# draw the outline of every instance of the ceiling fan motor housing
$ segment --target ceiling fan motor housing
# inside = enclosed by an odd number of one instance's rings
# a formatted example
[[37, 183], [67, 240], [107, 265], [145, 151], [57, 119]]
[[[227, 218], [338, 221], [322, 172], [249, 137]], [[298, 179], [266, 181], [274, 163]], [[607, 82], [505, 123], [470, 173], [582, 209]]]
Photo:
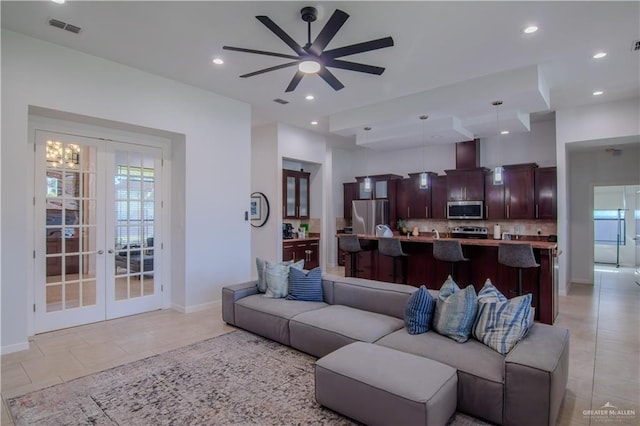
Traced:
[[301, 11], [301, 16], [303, 21], [308, 22], [314, 22], [317, 18], [317, 9], [311, 6], [306, 6], [308, 7], [304, 7]]

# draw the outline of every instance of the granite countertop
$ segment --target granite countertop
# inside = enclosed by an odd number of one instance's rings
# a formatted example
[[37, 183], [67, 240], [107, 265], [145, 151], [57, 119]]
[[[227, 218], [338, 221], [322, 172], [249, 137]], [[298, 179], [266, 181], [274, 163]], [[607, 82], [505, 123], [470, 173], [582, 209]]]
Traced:
[[321, 237], [317, 236], [313, 236], [313, 235], [308, 237], [302, 238], [297, 238], [283, 239], [283, 243], [292, 242], [315, 241], [319, 241]]
[[[533, 240], [527, 240], [526, 237], [516, 240], [495, 240], [491, 238], [485, 239], [444, 238], [440, 238], [444, 240], [456, 240], [460, 241], [462, 245], [485, 246], [490, 247], [496, 247], [501, 243], [511, 244], [526, 243], [530, 243], [533, 248], [555, 250], [557, 249], [557, 243], [555, 242], [541, 241], [537, 239]], [[404, 236], [394, 235], [395, 238], [399, 238], [403, 242], [431, 243], [435, 240], [431, 235], [409, 236], [410, 237]], [[378, 240], [379, 237], [372, 235], [358, 234], [358, 239], [369, 240]]]

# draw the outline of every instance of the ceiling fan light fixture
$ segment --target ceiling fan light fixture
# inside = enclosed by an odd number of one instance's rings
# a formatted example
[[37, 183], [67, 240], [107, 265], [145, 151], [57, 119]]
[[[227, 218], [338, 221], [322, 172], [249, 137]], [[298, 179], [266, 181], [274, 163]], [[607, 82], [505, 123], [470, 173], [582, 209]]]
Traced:
[[301, 62], [300, 62], [298, 66], [299, 71], [306, 74], [313, 74], [318, 72], [321, 68], [320, 63], [314, 60], [305, 60]]

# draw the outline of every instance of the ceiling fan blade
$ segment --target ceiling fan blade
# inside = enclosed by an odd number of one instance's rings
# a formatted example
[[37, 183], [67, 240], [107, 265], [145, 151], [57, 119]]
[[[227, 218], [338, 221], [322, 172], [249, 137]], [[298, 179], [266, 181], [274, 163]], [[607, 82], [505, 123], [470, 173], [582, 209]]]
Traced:
[[266, 51], [251, 49], [227, 46], [223, 46], [223, 50], [228, 50], [249, 53], [258, 54], [278, 57], [290, 59], [298, 59], [298, 56], [282, 54], [274, 52], [270, 52]]
[[316, 55], [320, 55], [324, 49], [329, 43], [344, 24], [349, 17], [348, 14], [338, 9], [336, 9], [316, 38], [310, 47], [310, 52]]
[[242, 75], [240, 75], [241, 78], [245, 78], [250, 77], [268, 72], [285, 68], [296, 65], [300, 62], [298, 61], [294, 61], [296, 62], [291, 62], [271, 67], [260, 70], [250, 73]]
[[351, 55], [355, 54], [379, 49], [389, 47], [394, 45], [392, 37], [387, 37], [378, 39], [351, 45], [326, 51], [321, 55], [330, 58], [334, 58]]
[[299, 55], [302, 56], [307, 54], [302, 47], [298, 44], [286, 33], [273, 21], [269, 17], [265, 16], [256, 16], [256, 18], [275, 34], [293, 50]]
[[294, 91], [300, 82], [304, 75], [304, 73], [298, 70], [287, 87], [285, 91], [285, 92], [289, 92]]
[[334, 59], [326, 59], [325, 62], [325, 66], [366, 73], [380, 75], [385, 71], [385, 68], [381, 67], [363, 64], [353, 62]]
[[337, 91], [342, 89], [344, 86], [331, 72], [324, 67], [323, 66], [317, 74], [329, 84], [333, 89]]

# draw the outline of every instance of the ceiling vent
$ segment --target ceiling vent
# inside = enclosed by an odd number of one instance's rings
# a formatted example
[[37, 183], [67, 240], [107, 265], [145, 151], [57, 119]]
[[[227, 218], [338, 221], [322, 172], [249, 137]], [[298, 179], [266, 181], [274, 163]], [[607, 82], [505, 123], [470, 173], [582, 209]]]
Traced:
[[81, 31], [81, 27], [66, 23], [62, 21], [53, 18], [49, 20], [49, 24], [54, 27], [66, 30], [73, 33], [77, 34]]
[[636, 51], [636, 52], [640, 51], [640, 40], [636, 40], [632, 42], [632, 51]]
[[275, 102], [280, 104], [285, 105], [289, 103], [290, 102], [283, 99], [277, 98], [273, 100]]

